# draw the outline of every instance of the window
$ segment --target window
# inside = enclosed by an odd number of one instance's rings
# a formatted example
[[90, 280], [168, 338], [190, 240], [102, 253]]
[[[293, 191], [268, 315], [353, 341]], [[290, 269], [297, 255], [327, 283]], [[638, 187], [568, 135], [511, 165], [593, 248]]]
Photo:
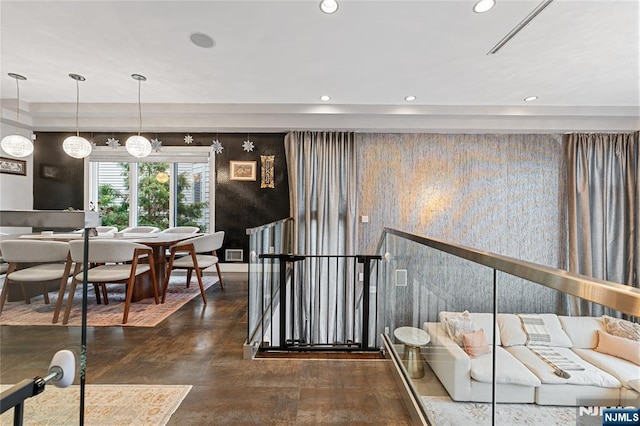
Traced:
[[164, 147], [163, 152], [155, 153], [143, 159], [132, 158], [126, 151], [115, 151], [109, 148], [95, 148], [87, 161], [89, 173], [85, 199], [87, 204], [97, 199], [103, 225], [113, 225], [121, 229], [130, 226], [143, 225], [156, 226], [163, 229], [173, 226], [198, 226], [204, 233], [214, 229], [214, 195], [211, 190], [214, 186], [212, 183], [215, 158], [209, 148], [190, 148], [186, 154], [184, 148]]

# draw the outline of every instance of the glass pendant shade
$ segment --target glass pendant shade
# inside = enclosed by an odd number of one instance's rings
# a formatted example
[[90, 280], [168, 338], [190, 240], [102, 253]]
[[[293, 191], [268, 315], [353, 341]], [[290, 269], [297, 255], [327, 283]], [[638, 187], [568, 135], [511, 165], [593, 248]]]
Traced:
[[74, 158], [79, 159], [85, 158], [91, 154], [93, 146], [89, 141], [79, 135], [79, 81], [85, 81], [84, 77], [78, 74], [72, 73], [68, 76], [76, 82], [76, 135], [68, 137], [63, 141], [63, 149], [66, 154]]
[[[14, 157], [26, 157], [32, 154], [35, 149], [31, 140], [19, 134], [17, 126], [15, 134], [4, 136], [0, 142], [0, 146], [4, 152]], [[16, 103], [16, 123], [20, 123], [20, 98], [19, 81], [25, 81], [27, 77], [14, 73], [8, 73], [8, 76], [16, 80], [16, 90], [17, 94]]]
[[152, 148], [150, 141], [146, 138], [139, 135], [135, 135], [128, 138], [125, 144], [126, 150], [133, 156], [139, 158], [145, 157], [151, 154]]
[[78, 136], [71, 136], [66, 138], [63, 142], [63, 149], [66, 154], [74, 158], [81, 159], [86, 157], [90, 155], [92, 151], [92, 144], [86, 139], [82, 137]]
[[0, 143], [1, 149], [8, 154], [14, 157], [26, 157], [32, 154], [34, 149], [32, 142], [27, 138], [21, 135], [17, 134], [13, 134], [4, 137]]

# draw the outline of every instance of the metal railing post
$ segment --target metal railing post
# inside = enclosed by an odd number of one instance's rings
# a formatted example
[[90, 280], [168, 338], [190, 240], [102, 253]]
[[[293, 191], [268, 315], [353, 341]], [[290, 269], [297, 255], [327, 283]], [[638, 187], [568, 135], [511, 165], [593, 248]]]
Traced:
[[370, 302], [371, 264], [371, 260], [380, 260], [381, 256], [377, 255], [373, 256], [366, 255], [364, 256], [357, 256], [358, 263], [363, 263], [364, 278], [363, 285], [363, 302], [362, 325], [362, 337], [361, 348], [368, 348], [369, 326]]

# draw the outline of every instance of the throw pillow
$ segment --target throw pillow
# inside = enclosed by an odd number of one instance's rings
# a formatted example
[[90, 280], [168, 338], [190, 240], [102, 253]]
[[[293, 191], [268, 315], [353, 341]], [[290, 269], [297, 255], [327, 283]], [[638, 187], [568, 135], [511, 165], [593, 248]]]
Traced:
[[447, 319], [447, 332], [450, 338], [462, 347], [463, 345], [462, 339], [462, 335], [466, 333], [470, 333], [474, 331], [474, 325], [467, 312], [467, 315], [452, 316]]
[[596, 352], [607, 354], [629, 361], [637, 365], [640, 365], [640, 342], [598, 331], [598, 343], [595, 349]]
[[612, 335], [629, 339], [637, 341], [640, 341], [640, 324], [633, 323], [633, 322], [605, 315], [602, 316], [605, 327], [606, 332]]
[[482, 328], [474, 332], [461, 334], [461, 336], [463, 343], [463, 349], [469, 356], [473, 358], [478, 356], [484, 354], [490, 353], [490, 349], [488, 345], [486, 337], [483, 329]]

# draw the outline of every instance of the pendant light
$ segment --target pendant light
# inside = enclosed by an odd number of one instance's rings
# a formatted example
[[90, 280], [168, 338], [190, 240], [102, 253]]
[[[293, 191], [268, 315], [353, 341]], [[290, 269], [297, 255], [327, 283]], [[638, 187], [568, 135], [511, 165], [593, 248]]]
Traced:
[[141, 94], [141, 82], [146, 80], [145, 76], [138, 74], [132, 74], [131, 77], [138, 82], [138, 96], [139, 118], [139, 123], [138, 134], [130, 137], [126, 140], [125, 146], [128, 152], [135, 157], [139, 158], [146, 157], [151, 153], [152, 149], [150, 141], [146, 138], [140, 135], [142, 124], [141, 99], [140, 92]]
[[68, 137], [63, 141], [63, 149], [66, 154], [77, 159], [81, 159], [90, 155], [92, 151], [92, 144], [86, 139], [79, 135], [79, 81], [85, 81], [84, 77], [80, 75], [72, 73], [68, 76], [76, 82], [76, 135]]
[[15, 134], [5, 136], [0, 142], [0, 146], [4, 152], [14, 157], [26, 157], [32, 154], [34, 149], [33, 144], [29, 139], [19, 134], [19, 130], [18, 126], [20, 122], [20, 106], [19, 83], [20, 80], [26, 80], [26, 77], [13, 73], [8, 73], [8, 76], [16, 80], [17, 94], [17, 103], [16, 130]]

